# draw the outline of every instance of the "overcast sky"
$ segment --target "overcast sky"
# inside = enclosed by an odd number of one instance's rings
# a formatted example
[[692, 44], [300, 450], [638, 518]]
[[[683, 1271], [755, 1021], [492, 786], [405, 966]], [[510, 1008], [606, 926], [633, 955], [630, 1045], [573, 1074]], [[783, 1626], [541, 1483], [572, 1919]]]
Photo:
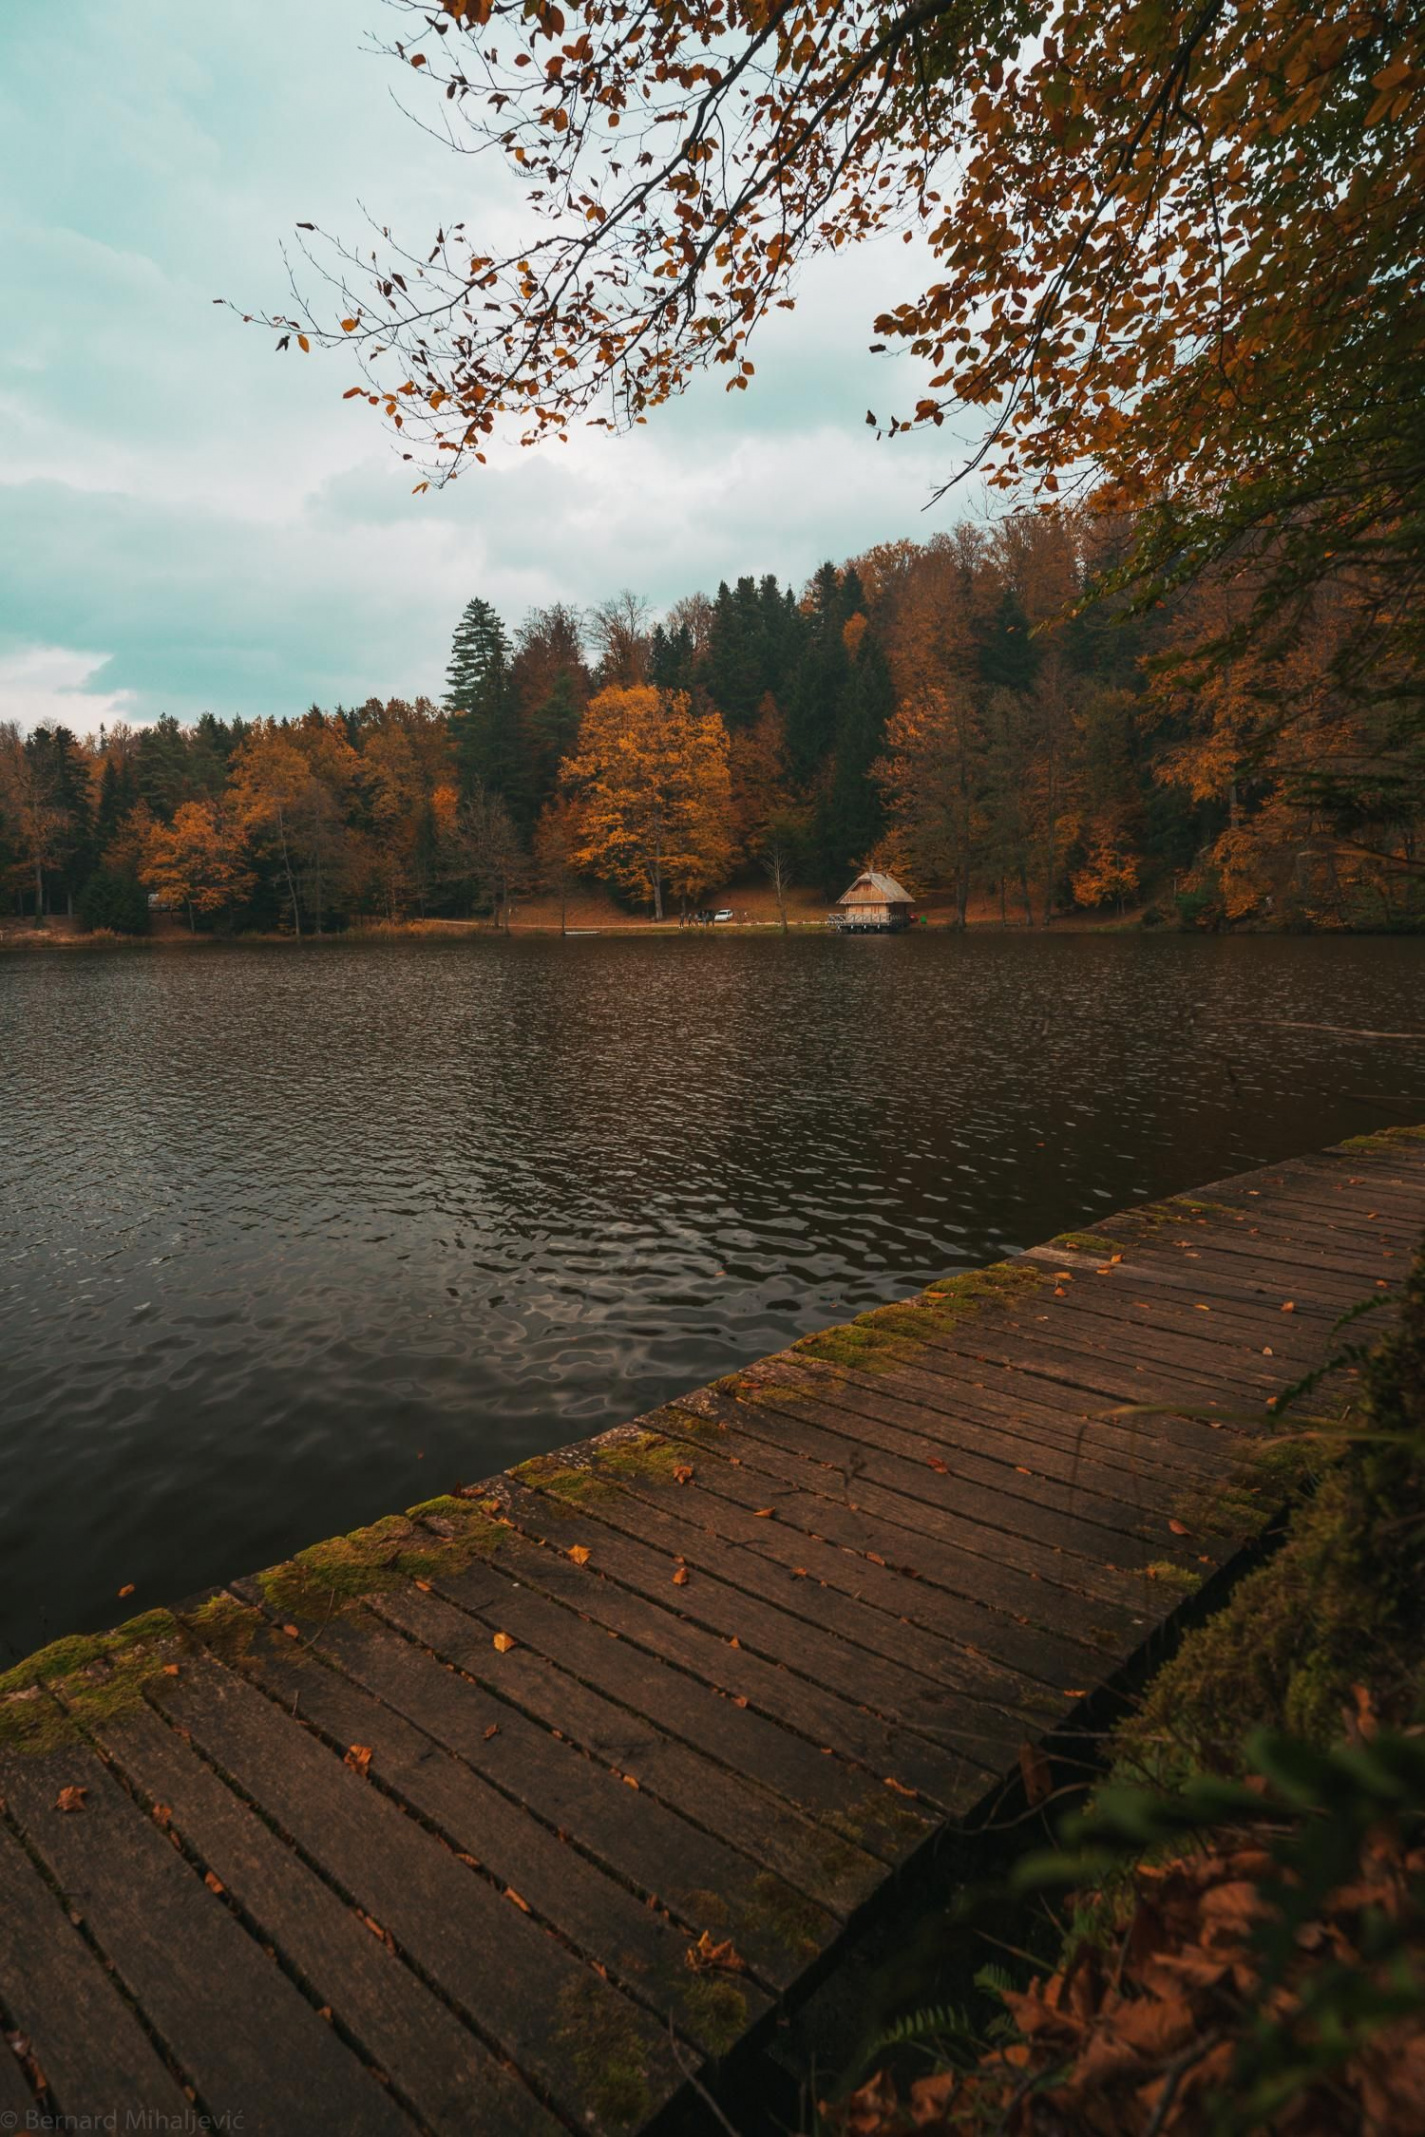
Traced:
[[87, 731], [106, 718], [281, 713], [377, 695], [439, 693], [453, 622], [472, 593], [492, 599], [512, 626], [530, 605], [561, 597], [584, 605], [629, 585], [662, 605], [748, 570], [802, 583], [820, 560], [948, 523], [921, 508], [954, 457], [947, 434], [877, 445], [863, 417], [893, 400], [885, 361], [867, 354], [876, 309], [911, 292], [899, 241], [815, 269], [758, 348], [754, 390], [730, 397], [710, 379], [632, 438], [576, 432], [569, 447], [502, 454], [443, 493], [419, 497], [373, 412], [340, 396], [354, 375], [339, 356], [273, 355], [272, 336], [213, 306], [214, 296], [281, 309], [286, 289], [280, 246], [299, 218], [353, 233], [365, 207], [419, 246], [456, 215], [476, 230], [502, 184], [492, 166], [453, 159], [393, 105], [413, 78], [365, 46], [384, 21], [378, 0], [245, 0], [228, 10], [179, 0], [84, 0], [65, 8], [22, 0], [0, 11], [0, 260], [6, 325], [0, 351], [0, 717], [58, 718]]

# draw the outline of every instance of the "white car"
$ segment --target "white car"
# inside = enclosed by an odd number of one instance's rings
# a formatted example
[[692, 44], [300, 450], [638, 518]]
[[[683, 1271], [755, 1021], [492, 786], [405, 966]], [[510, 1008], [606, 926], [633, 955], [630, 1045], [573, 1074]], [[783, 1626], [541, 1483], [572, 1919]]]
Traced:
[[734, 910], [728, 908], [716, 909], [712, 916], [714, 923], [731, 923], [734, 919]]

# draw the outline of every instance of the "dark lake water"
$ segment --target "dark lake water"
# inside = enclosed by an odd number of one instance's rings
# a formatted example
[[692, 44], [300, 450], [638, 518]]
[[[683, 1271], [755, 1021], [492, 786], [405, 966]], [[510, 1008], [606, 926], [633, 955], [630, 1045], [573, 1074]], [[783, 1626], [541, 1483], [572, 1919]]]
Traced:
[[1407, 1116], [1372, 1101], [1410, 1094], [1425, 1118], [1425, 1044], [1282, 1027], [1290, 1022], [1398, 1030], [1425, 1022], [1425, 942], [1112, 936], [827, 938], [766, 934], [39, 954], [0, 959], [0, 1658], [259, 1567], [307, 1543], [634, 1414], [803, 1332], [1118, 1207]]

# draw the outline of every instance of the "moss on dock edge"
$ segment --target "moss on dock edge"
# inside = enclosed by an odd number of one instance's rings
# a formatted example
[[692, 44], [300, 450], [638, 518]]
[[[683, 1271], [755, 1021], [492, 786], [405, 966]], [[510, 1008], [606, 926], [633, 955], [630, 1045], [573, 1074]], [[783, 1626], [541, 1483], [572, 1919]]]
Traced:
[[417, 1579], [427, 1580], [461, 1571], [475, 1558], [490, 1558], [499, 1548], [505, 1534], [503, 1527], [469, 1499], [446, 1495], [418, 1503], [402, 1515], [387, 1516], [366, 1527], [315, 1544], [254, 1576], [266, 1605], [297, 1619], [326, 1619], [372, 1595]]
[[1005, 1261], [938, 1279], [914, 1298], [874, 1308], [843, 1324], [798, 1339], [792, 1351], [832, 1364], [869, 1372], [889, 1372], [911, 1359], [932, 1335], [951, 1333], [992, 1306], [1013, 1304], [1044, 1281], [1044, 1271], [1024, 1260]]

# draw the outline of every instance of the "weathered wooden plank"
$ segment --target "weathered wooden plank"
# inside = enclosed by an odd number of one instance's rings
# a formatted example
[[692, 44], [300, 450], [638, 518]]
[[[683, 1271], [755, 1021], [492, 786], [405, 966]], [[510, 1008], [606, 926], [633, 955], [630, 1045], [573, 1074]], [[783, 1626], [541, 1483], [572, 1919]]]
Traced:
[[746, 1400], [760, 1400], [763, 1380], [774, 1390], [791, 1387], [856, 1419], [883, 1420], [936, 1443], [939, 1452], [949, 1445], [995, 1464], [1000, 1477], [1030, 1473], [1084, 1489], [1091, 1503], [1101, 1499], [1136, 1516], [1147, 1492], [1183, 1490], [1187, 1479], [1220, 1474], [1221, 1453], [1176, 1465], [1164, 1459], [1165, 1440], [1157, 1435], [1146, 1443], [1126, 1426], [1115, 1429], [1116, 1444], [1106, 1451], [1097, 1420], [1048, 1412], [1048, 1423], [1025, 1422], [1026, 1406], [1004, 1407], [993, 1418], [930, 1374], [905, 1370], [873, 1374], [835, 1367], [792, 1353], [768, 1361], [764, 1368], [734, 1376], [737, 1390]]
[[1144, 1418], [1120, 1416], [1114, 1406], [1076, 1398], [1070, 1392], [970, 1360], [925, 1352], [876, 1375], [853, 1366], [837, 1368], [846, 1385], [874, 1398], [882, 1387], [944, 1417], [950, 1431], [963, 1422], [982, 1426], [991, 1437], [1009, 1447], [1020, 1445], [1063, 1450], [1072, 1461], [1082, 1450], [1131, 1479], [1161, 1476], [1164, 1490], [1180, 1491], [1189, 1483], [1220, 1475], [1223, 1457], [1219, 1427], [1167, 1414]]
[[[808, 1420], [801, 1405], [739, 1404], [744, 1430], [843, 1475], [854, 1454], [856, 1481], [871, 1480], [916, 1502], [970, 1518], [1026, 1544], [1052, 1548], [1097, 1565], [1110, 1557], [1120, 1568], [1139, 1569], [1159, 1556], [1168, 1518], [1161, 1509], [1176, 1503], [1165, 1495], [1152, 1512], [1108, 1523], [1093, 1503], [1082, 1513], [1045, 1505], [1046, 1489], [1027, 1470], [1009, 1474], [1008, 1487], [1024, 1485], [1022, 1499], [1011, 1487], [989, 1488], [978, 1480], [987, 1466], [951, 1444], [909, 1443], [907, 1435], [827, 1410], [822, 1419]], [[945, 1461], [943, 1470], [926, 1459], [932, 1452]], [[1058, 1485], [1052, 1487], [1066, 1503], [1071, 1493]]]
[[492, 1627], [434, 1595], [407, 1586], [373, 1597], [372, 1610], [422, 1647], [498, 1695], [502, 1709], [554, 1729], [601, 1764], [638, 1782], [638, 1787], [741, 1854], [759, 1871], [770, 1871], [830, 1913], [845, 1920], [876, 1891], [886, 1872], [879, 1860], [793, 1810], [745, 1775], [735, 1774], [605, 1696], [521, 1642], [502, 1654], [492, 1649]]
[[[706, 1920], [690, 1929], [670, 1919], [574, 1845], [576, 1834], [545, 1823], [531, 1808], [487, 1786], [437, 1739], [316, 1658], [315, 1647], [279, 1653], [263, 1634], [250, 1649], [258, 1664], [249, 1674], [342, 1755], [352, 1743], [371, 1751], [368, 1777], [467, 1860], [474, 1859], [507, 1894], [513, 1894], [666, 2026], [674, 2025], [706, 2053], [717, 2054], [729, 2041], [728, 2013], [707, 2010], [686, 1956]], [[735, 2039], [771, 2006], [750, 1982], [735, 1987]], [[445, 1678], [443, 1735], [461, 1734], [460, 1682], [431, 1661], [429, 1668]], [[742, 1955], [755, 1968], [787, 1967], [781, 1947]], [[354, 1666], [366, 1660], [360, 1631], [340, 1644]], [[417, 1657], [411, 1656], [407, 1703], [422, 1706]], [[613, 1818], [606, 1813], [600, 1837], [605, 1856], [617, 1843]], [[579, 1829], [586, 1840], [592, 1824], [585, 1805]], [[657, 1834], [649, 1833], [648, 1854], [655, 1852]]]
[[481, 1873], [407, 1815], [310, 1732], [231, 1671], [205, 1662], [154, 1695], [209, 1759], [232, 1779], [458, 2008], [467, 2022], [570, 2116], [591, 2129], [621, 2134], [640, 2126], [678, 2093], [684, 2080], [661, 2026], [508, 1899]]
[[[1011, 1611], [1023, 1612], [1035, 1600], [1066, 1629], [1089, 1624], [1099, 1627], [1119, 1616], [1130, 1629], [1137, 1618], [1137, 1595], [1132, 1573], [1115, 1555], [1106, 1536], [1100, 1558], [1025, 1539], [1004, 1529], [882, 1485], [869, 1471], [869, 1460], [854, 1446], [842, 1465], [809, 1459], [802, 1453], [744, 1428], [743, 1407], [709, 1389], [681, 1399], [676, 1408], [727, 1426], [729, 1435], [719, 1443], [725, 1454], [797, 1491], [862, 1509], [902, 1529], [952, 1545], [965, 1553], [964, 1591]], [[1030, 1585], [1051, 1584], [1056, 1592], [1052, 1605]]]
[[[397, 2137], [413, 2128], [409, 2120], [150, 1818], [144, 1815], [77, 1735], [60, 1749], [13, 1751], [0, 1757], [0, 1790], [31, 1847], [41, 1856], [122, 1981], [213, 2114], [242, 2116], [241, 2128], [290, 2137], [291, 2130], [336, 2125], [372, 2137]], [[61, 1788], [83, 1788], [83, 1809], [67, 1813], [56, 1808]]]
[[[710, 1443], [706, 1434], [707, 1414], [700, 1408], [688, 1417], [688, 1462], [699, 1464], [702, 1485], [768, 1518], [769, 1537], [783, 1526], [939, 1587], [952, 1600], [967, 1602], [981, 1613], [979, 1645], [1025, 1675], [1028, 1661], [1005, 1628], [1017, 1625], [1027, 1632], [1046, 1665], [1054, 1665], [1056, 1644], [1064, 1644], [1063, 1682], [1078, 1682], [1084, 1669], [1084, 1647], [1101, 1652], [1119, 1633], [1130, 1644], [1143, 1636], [1141, 1587], [1124, 1572], [1115, 1602], [1058, 1585], [1056, 1573], [1012, 1572], [966, 1548], [958, 1530], [953, 1541], [942, 1541], [935, 1512], [925, 1516], [917, 1505], [854, 1479], [856, 1498], [837, 1488], [839, 1473], [818, 1469], [766, 1442], [740, 1437], [724, 1422], [718, 1442]], [[657, 1414], [670, 1437], [677, 1438], [682, 1403]]]
[[[911, 1681], [915, 1675], [991, 1709], [994, 1723], [1007, 1716], [1020, 1742], [1026, 1728], [1042, 1722], [1055, 1705], [1038, 1686], [1005, 1669], [997, 1669], [959, 1644], [922, 1635], [834, 1588], [824, 1590], [805, 1567], [778, 1568], [728, 1534], [726, 1521], [714, 1528], [690, 1516], [687, 1496], [661, 1501], [632, 1492], [621, 1483], [601, 1485], [596, 1497], [580, 1503], [588, 1515], [628, 1538], [662, 1549], [693, 1578], [699, 1570], [878, 1657], [877, 1702], [890, 1701], [892, 1711], [908, 1720], [904, 1699], [917, 1706], [925, 1694]], [[592, 1563], [602, 1571], [606, 1552], [596, 1544]], [[751, 1518], [748, 1529], [763, 1530], [774, 1525]], [[863, 1658], [856, 1663], [858, 1674], [868, 1666]]]
[[[686, 1960], [689, 1946], [706, 1930], [716, 1942], [730, 1934], [751, 1971], [772, 1989], [784, 1988], [836, 1933], [838, 1919], [784, 1890], [740, 1855], [578, 1751], [563, 1733], [557, 1738], [365, 1615], [335, 1624], [320, 1636], [316, 1648], [358, 1684], [512, 1799], [539, 1846], [524, 1845], [528, 1864], [500, 1858], [486, 1807], [479, 1806], [482, 1859], [572, 1937], [582, 1927], [586, 1950], [605, 1964], [623, 1963], [625, 1984], [641, 1993], [711, 2055], [727, 2045], [727, 2010], [715, 2019]], [[396, 1730], [378, 1707], [364, 1723], [358, 1703], [324, 1683], [313, 1696], [311, 1674], [288, 1665], [283, 1686], [302, 1698], [301, 1711], [339, 1741], [346, 1729], [370, 1728], [373, 1774], [437, 1824], [467, 1815], [461, 1791], [425, 1745]], [[737, 2038], [770, 2007], [770, 1999], [739, 1982]], [[790, 1941], [784, 1927], [795, 1912], [798, 1930]], [[585, 1855], [608, 1873], [589, 1872]]]
[[[753, 1706], [745, 1695], [671, 1665], [662, 1654], [663, 1614], [604, 1582], [594, 1581], [550, 1552], [521, 1545], [501, 1557], [501, 1573], [481, 1566], [433, 1580], [437, 1594], [485, 1624], [491, 1635], [502, 1630], [606, 1697], [723, 1764], [735, 1778], [747, 1777], [795, 1811], [892, 1864], [917, 1849], [935, 1827], [934, 1814], [914, 1807], [832, 1751], [832, 1756]], [[514, 1654], [492, 1649], [491, 1680], [496, 1690], [524, 1682], [525, 1672]]]
[[[1158, 1535], [1161, 1523], [1153, 1518], [1166, 1495], [1150, 1495], [1141, 1486], [1134, 1501], [1126, 1484], [1112, 1497], [1099, 1488], [1100, 1471], [1064, 1476], [1057, 1461], [1052, 1468], [1015, 1460], [1005, 1448], [988, 1455], [973, 1432], [929, 1431], [911, 1409], [887, 1397], [878, 1404], [862, 1395], [843, 1404], [833, 1398], [840, 1390], [807, 1391], [782, 1383], [772, 1400], [759, 1396], [756, 1382], [739, 1376], [737, 1398], [751, 1415], [749, 1429], [756, 1433], [765, 1416], [792, 1418], [861, 1446], [876, 1448], [910, 1466], [900, 1486], [967, 1513], [982, 1508], [995, 1525], [1009, 1525], [1011, 1508], [1020, 1533], [1033, 1536], [1051, 1530], [1070, 1547], [1107, 1549], [1098, 1532], [1140, 1546], [1145, 1535]], [[929, 1468], [930, 1484], [919, 1473]]]
[[313, 1999], [332, 2010], [336, 2026], [359, 2043], [426, 2127], [460, 2137], [474, 2129], [497, 2129], [514, 2137], [552, 2137], [561, 2126], [533, 2095], [408, 1967], [196, 1754], [186, 1741], [150, 1707], [142, 1706], [98, 1727], [99, 1741], [130, 1783], [153, 1807], [165, 1806], [168, 1827], [218, 1877], [256, 1927], [306, 1983]]
[[1101, 1670], [1102, 1656], [933, 1586], [914, 1569], [887, 1566], [881, 1553], [873, 1560], [859, 1547], [833, 1541], [788, 1517], [784, 1498], [775, 1498], [772, 1519], [759, 1518], [758, 1493], [743, 1471], [719, 1459], [701, 1443], [688, 1449], [688, 1465], [694, 1472], [684, 1487], [642, 1475], [630, 1478], [624, 1488], [637, 1499], [662, 1507], [676, 1493], [704, 1527], [729, 1541], [761, 1553], [794, 1579], [804, 1572], [823, 1593], [835, 1589], [888, 1616], [891, 1640], [899, 1640], [906, 1626], [920, 1626], [963, 1649], [1004, 1665], [1014, 1682], [1025, 1678], [1048, 1690], [1080, 1685]]
[[[710, 1672], [725, 1691], [735, 1688], [818, 1743], [832, 1744], [882, 1777], [888, 1773], [952, 1815], [979, 1800], [991, 1780], [1006, 1732], [991, 1711], [883, 1663], [717, 1579], [703, 1575], [676, 1586], [677, 1562], [539, 1494], [504, 1482], [499, 1489], [503, 1509], [521, 1532], [558, 1552], [579, 1544], [596, 1554], [586, 1573], [589, 1589], [614, 1586], [661, 1609], [660, 1652], [699, 1672]], [[660, 1603], [663, 1595], [677, 1600], [677, 1611]]]
[[[46, 1883], [11, 1833], [0, 1823], [0, 2004], [29, 2041], [52, 2089], [56, 2107], [82, 2128], [87, 2116], [95, 2127], [119, 2108], [157, 2117], [181, 2118], [191, 2105], [113, 1981], [71, 1920], [57, 1893]], [[0, 2042], [0, 2055], [19, 2080], [20, 2098], [0, 2098], [0, 2105], [22, 2118], [37, 2106], [8, 2049]]]

